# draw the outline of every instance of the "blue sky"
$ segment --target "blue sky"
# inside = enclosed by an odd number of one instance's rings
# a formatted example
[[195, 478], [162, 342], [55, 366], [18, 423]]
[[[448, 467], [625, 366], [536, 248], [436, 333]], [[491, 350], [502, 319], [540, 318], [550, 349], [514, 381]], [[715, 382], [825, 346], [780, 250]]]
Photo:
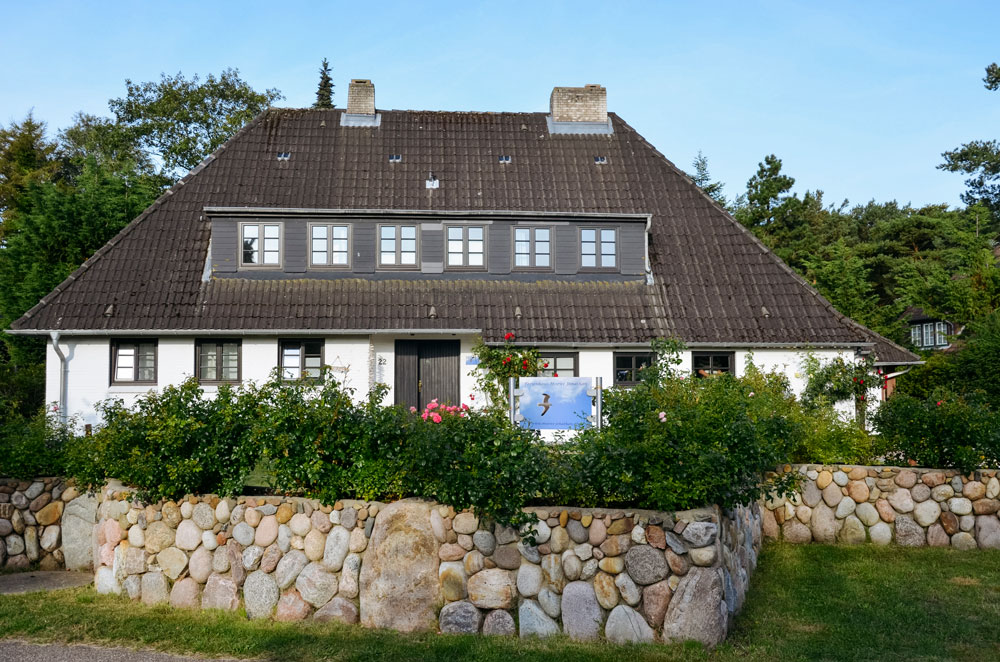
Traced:
[[75, 111], [107, 114], [107, 99], [124, 94], [124, 80], [154, 80], [162, 73], [208, 74], [232, 65], [257, 88], [277, 87], [286, 95], [282, 105], [305, 106], [314, 100], [318, 64], [325, 55], [332, 62], [337, 106], [345, 104], [347, 83], [353, 76], [373, 79], [378, 107], [405, 109], [545, 111], [551, 86], [597, 83], [607, 86], [609, 109], [618, 113], [678, 165], [687, 170], [699, 148], [708, 156], [713, 176], [725, 182], [730, 196], [741, 191], [765, 154], [776, 153], [797, 181], [796, 190], [824, 189], [827, 202], [897, 199], [901, 202], [959, 204], [962, 176], [935, 170], [942, 152], [974, 138], [1000, 138], [1000, 94], [983, 89], [984, 66], [1000, 59], [1000, 2], [792, 2], [788, 1], [640, 2], [345, 2], [31, 2], [0, 0], [6, 30], [0, 44], [0, 125], [21, 119], [30, 109], [53, 129], [68, 126]]

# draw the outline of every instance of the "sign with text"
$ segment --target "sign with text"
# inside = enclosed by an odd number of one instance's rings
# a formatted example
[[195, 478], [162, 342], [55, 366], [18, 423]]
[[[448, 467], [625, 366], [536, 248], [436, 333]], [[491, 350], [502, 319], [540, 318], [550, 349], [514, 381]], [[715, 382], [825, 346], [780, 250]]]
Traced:
[[566, 430], [591, 426], [590, 418], [593, 413], [592, 379], [587, 377], [522, 377], [520, 381], [518, 403], [519, 423], [523, 428], [539, 430]]

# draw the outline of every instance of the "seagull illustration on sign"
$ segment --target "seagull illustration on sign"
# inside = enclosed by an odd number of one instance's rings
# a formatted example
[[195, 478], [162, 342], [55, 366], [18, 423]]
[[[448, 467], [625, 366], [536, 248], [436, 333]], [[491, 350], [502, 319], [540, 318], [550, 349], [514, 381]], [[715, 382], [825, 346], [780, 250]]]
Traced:
[[549, 401], [550, 395], [546, 393], [542, 393], [544, 397], [542, 402], [537, 405], [543, 408], [543, 412], [542, 412], [541, 416], [544, 416], [552, 405]]

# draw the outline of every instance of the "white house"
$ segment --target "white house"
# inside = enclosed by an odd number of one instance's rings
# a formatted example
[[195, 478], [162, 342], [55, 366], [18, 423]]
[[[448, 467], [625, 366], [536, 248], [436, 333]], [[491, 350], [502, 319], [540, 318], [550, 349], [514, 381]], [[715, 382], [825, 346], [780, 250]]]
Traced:
[[809, 349], [822, 359], [875, 353], [880, 364], [896, 367], [919, 358], [842, 315], [715, 203], [620, 117], [606, 110], [606, 89], [597, 85], [552, 90], [549, 112], [491, 113], [378, 110], [371, 81], [354, 80], [346, 109], [272, 109], [260, 115], [159, 199], [13, 326], [11, 333], [48, 336], [47, 398], [64, 412], [95, 422], [94, 403], [110, 396], [129, 397], [194, 375], [210, 390], [219, 383], [264, 379], [276, 366], [288, 377], [312, 374], [325, 363], [361, 394], [377, 381], [390, 385], [389, 401], [421, 406], [432, 398], [466, 403], [474, 388], [471, 348], [479, 337], [497, 344], [511, 331], [517, 343], [536, 347], [563, 376], [602, 376], [605, 385], [627, 385], [648, 355], [652, 338], [679, 337], [687, 343], [684, 368], [696, 375], [742, 370], [748, 351], [762, 367], [782, 369], [800, 389], [802, 352]]

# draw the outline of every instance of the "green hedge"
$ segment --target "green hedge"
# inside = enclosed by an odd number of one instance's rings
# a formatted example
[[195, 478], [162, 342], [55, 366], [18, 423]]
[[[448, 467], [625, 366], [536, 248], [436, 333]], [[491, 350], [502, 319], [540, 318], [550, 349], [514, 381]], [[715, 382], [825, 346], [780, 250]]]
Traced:
[[1000, 413], [992, 409], [988, 401], [974, 395], [964, 397], [945, 391], [939, 391], [923, 399], [900, 393], [889, 399], [874, 416], [874, 424], [880, 435], [886, 458], [890, 462], [903, 465], [912, 463], [923, 467], [955, 468], [965, 473], [977, 468], [1000, 466]]

